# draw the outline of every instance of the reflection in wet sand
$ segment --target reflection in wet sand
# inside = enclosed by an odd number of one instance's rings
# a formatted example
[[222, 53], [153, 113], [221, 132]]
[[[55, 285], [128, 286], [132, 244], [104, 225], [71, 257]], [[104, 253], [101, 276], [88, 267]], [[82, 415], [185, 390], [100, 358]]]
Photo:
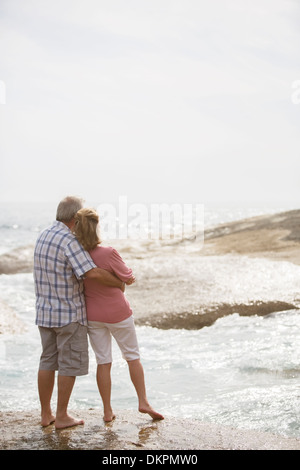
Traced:
[[190, 420], [170, 417], [162, 421], [154, 422], [150, 419], [133, 411], [118, 410], [117, 419], [108, 424], [104, 424], [99, 410], [86, 410], [79, 415], [86, 420], [84, 425], [57, 431], [53, 424], [43, 429], [39, 423], [39, 411], [13, 413], [13, 412], [0, 413], [0, 422], [2, 431], [0, 437], [0, 449], [7, 450], [100, 450], [190, 450], [201, 449], [212, 450], [247, 449], [272, 450], [283, 449], [300, 450], [300, 440], [251, 430], [234, 429], [230, 427]]

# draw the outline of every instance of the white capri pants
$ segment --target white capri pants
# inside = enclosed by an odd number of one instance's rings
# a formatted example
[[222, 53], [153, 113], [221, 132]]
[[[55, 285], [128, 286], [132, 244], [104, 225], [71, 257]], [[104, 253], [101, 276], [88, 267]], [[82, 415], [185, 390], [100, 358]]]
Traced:
[[127, 361], [135, 360], [140, 358], [139, 350], [133, 317], [132, 314], [129, 318], [117, 323], [106, 323], [94, 321], [88, 321], [88, 331], [90, 342], [96, 357], [97, 364], [104, 364], [112, 362], [112, 336], [114, 337], [122, 353], [123, 358]]

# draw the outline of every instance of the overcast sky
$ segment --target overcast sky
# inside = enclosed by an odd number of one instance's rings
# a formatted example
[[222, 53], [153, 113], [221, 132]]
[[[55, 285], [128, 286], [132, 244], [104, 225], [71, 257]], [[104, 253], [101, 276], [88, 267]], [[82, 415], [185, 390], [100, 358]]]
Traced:
[[291, 99], [294, 82], [300, 78], [300, 2], [296, 0], [37, 0], [0, 0], [0, 82], [5, 85], [5, 103], [0, 103], [0, 201], [19, 200], [56, 201], [68, 194], [76, 194], [98, 203], [113, 201], [125, 194], [131, 202], [245, 202], [300, 203], [300, 106]]

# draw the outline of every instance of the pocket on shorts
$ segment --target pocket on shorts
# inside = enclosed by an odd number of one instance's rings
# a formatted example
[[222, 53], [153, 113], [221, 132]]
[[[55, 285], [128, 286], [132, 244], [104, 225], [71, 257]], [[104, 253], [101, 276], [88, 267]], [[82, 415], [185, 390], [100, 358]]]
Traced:
[[77, 368], [79, 369], [86, 366], [88, 363], [88, 345], [87, 340], [83, 342], [72, 343], [70, 346], [71, 351], [70, 355], [71, 357], [71, 363], [73, 368]]

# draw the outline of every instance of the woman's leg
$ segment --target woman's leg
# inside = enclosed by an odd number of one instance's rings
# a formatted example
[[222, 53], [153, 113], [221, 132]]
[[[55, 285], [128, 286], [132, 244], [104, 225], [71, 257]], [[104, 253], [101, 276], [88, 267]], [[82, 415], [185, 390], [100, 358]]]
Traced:
[[105, 422], [111, 422], [115, 417], [111, 405], [111, 362], [106, 364], [98, 364], [97, 369], [97, 383], [98, 387], [102, 400], [103, 404], [104, 414], [103, 418]]
[[137, 393], [139, 404], [139, 411], [142, 413], [146, 413], [150, 415], [154, 419], [164, 419], [163, 415], [155, 411], [150, 405], [147, 398], [146, 394], [146, 390], [144, 376], [144, 372], [143, 367], [139, 359], [135, 360], [127, 361], [129, 368], [130, 376]]
[[103, 403], [104, 413], [103, 418], [105, 422], [111, 421], [115, 416], [113, 413], [111, 406], [111, 375], [112, 355], [111, 334], [109, 329], [105, 323], [93, 321], [88, 321], [88, 332], [91, 344], [95, 354], [97, 363], [97, 367], [96, 378], [99, 391]]
[[140, 361], [139, 349], [133, 317], [132, 316], [123, 321], [115, 324], [111, 324], [109, 327], [112, 334], [116, 340], [122, 352], [122, 354], [128, 363], [130, 376], [133, 384], [137, 393], [139, 404], [139, 411], [143, 413], [147, 413], [154, 419], [165, 419], [161, 414], [154, 411], [147, 400], [143, 366]]

